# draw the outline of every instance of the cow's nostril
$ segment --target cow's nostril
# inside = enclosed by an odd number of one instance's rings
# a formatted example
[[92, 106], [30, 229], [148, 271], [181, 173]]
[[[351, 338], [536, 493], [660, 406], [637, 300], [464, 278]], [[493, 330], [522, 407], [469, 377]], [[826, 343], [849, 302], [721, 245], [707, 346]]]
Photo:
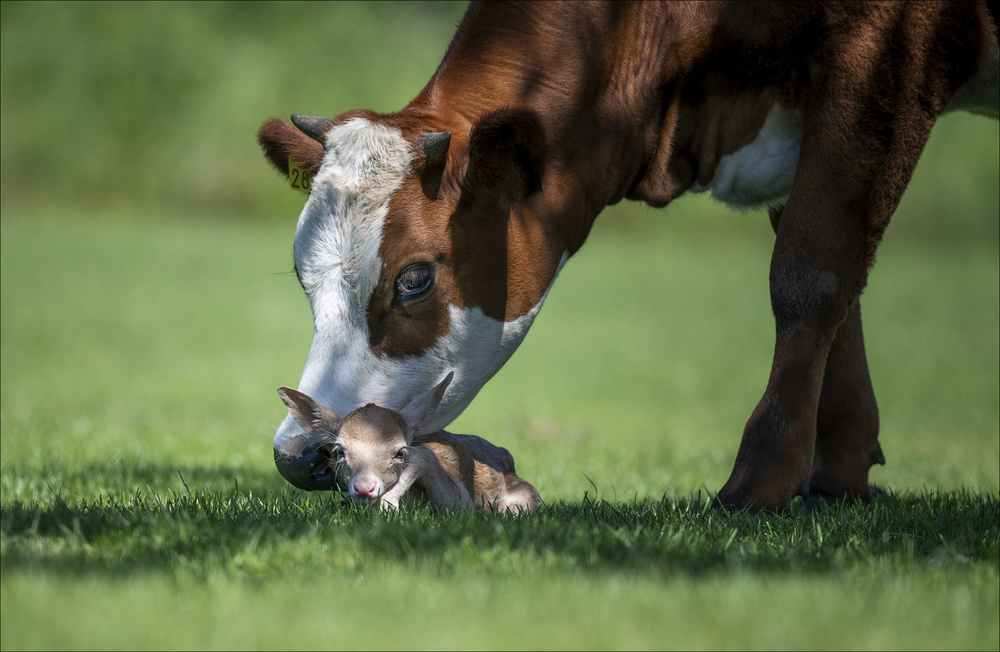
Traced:
[[315, 469], [312, 474], [312, 479], [318, 484], [325, 485], [334, 481], [333, 472], [329, 465], [321, 469]]

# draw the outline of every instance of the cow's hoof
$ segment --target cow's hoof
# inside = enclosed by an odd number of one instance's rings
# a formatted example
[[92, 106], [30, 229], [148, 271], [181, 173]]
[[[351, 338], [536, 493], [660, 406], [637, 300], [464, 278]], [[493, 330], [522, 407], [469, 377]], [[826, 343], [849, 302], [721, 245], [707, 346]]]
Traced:
[[860, 503], [871, 506], [876, 499], [888, 496], [888, 492], [874, 485], [868, 485], [867, 492], [850, 494], [845, 492], [843, 493], [835, 493], [819, 490], [814, 490], [803, 496], [804, 505], [807, 511], [811, 511], [816, 508], [827, 505], [831, 505], [840, 502], [853, 504], [854, 503]]
[[790, 500], [785, 502], [752, 497], [740, 492], [727, 492], [723, 490], [718, 493], [713, 503], [713, 508], [731, 512], [744, 511], [755, 514], [763, 512], [780, 514], [789, 512]]

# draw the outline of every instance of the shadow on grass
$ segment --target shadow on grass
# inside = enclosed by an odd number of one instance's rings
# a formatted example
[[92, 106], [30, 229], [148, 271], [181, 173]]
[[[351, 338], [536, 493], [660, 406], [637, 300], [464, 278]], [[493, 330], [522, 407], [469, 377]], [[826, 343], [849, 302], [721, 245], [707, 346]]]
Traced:
[[551, 569], [700, 575], [717, 571], [834, 572], [855, 566], [887, 563], [900, 568], [938, 566], [950, 569], [973, 565], [997, 565], [1000, 497], [968, 491], [880, 496], [873, 508], [835, 503], [781, 517], [715, 510], [708, 495], [615, 503], [584, 498], [580, 503], [554, 503], [527, 518], [504, 519], [494, 514], [437, 514], [423, 507], [386, 515], [342, 503], [339, 493], [308, 494], [288, 487], [276, 473], [219, 467], [184, 467], [108, 464], [74, 470], [40, 469], [34, 474], [4, 468], [0, 542], [3, 572], [30, 568], [73, 573], [192, 572], [200, 578], [221, 572], [254, 578], [278, 577], [294, 572], [310, 573], [406, 564], [445, 575], [470, 571], [503, 574]]

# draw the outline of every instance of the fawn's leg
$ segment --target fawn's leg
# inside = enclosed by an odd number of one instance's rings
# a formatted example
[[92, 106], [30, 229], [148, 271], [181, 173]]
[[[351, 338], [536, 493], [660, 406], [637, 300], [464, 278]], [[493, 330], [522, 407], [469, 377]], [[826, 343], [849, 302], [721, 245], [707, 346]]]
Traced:
[[425, 466], [425, 462], [420, 455], [414, 457], [412, 454], [416, 447], [411, 447], [411, 456], [401, 473], [398, 481], [391, 489], [380, 497], [379, 502], [380, 506], [396, 509], [399, 507], [399, 502], [413, 486], [414, 484], [418, 482], [426, 471]]
[[469, 492], [463, 482], [445, 471], [438, 459], [431, 450], [422, 446], [414, 446], [411, 450], [421, 458], [421, 463], [424, 470], [420, 480], [425, 494], [431, 503], [440, 508], [448, 510], [474, 510], [474, 504]]
[[437, 507], [450, 510], [473, 509], [473, 502], [465, 486], [457, 479], [445, 472], [433, 452], [423, 446], [415, 445], [410, 447], [410, 457], [396, 485], [381, 498], [381, 503], [393, 508], [398, 508], [399, 501], [417, 482], [422, 487], [428, 500]]

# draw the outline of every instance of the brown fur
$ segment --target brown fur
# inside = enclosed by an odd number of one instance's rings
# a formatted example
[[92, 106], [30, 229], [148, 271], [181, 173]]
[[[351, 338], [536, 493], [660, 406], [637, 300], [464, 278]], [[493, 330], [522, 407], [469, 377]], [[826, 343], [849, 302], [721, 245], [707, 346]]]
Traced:
[[278, 118], [271, 118], [258, 130], [258, 140], [264, 152], [265, 156], [275, 169], [287, 177], [289, 173], [288, 159], [292, 158], [298, 166], [314, 174], [319, 168], [322, 162], [324, 151], [320, 144], [307, 136], [292, 125]]
[[[584, 242], [599, 211], [625, 197], [663, 206], [694, 185], [712, 178], [719, 160], [754, 139], [774, 103], [802, 113], [801, 154], [788, 201], [778, 222], [770, 272], [771, 301], [776, 323], [776, 343], [770, 378], [762, 398], [747, 423], [731, 477], [718, 496], [727, 505], [784, 510], [796, 493], [815, 492], [870, 501], [867, 478], [870, 465], [883, 459], [877, 438], [878, 420], [866, 364], [858, 303], [879, 243], [937, 117], [947, 109], [967, 109], [997, 117], [997, 30], [985, 2], [802, 2], [472, 3], [436, 73], [420, 94], [399, 113], [368, 116], [399, 128], [415, 145], [424, 132], [450, 131], [452, 143], [443, 162], [430, 167], [418, 157], [410, 177], [391, 200], [381, 249], [384, 271], [369, 305], [370, 344], [377, 354], [393, 357], [419, 354], [448, 330], [448, 306], [479, 307], [489, 316], [511, 322], [539, 303], [564, 252], [575, 253]], [[269, 160], [282, 171], [289, 154], [305, 167], [318, 166], [322, 153], [305, 135], [272, 119], [258, 135]], [[402, 312], [391, 307], [393, 281], [400, 270], [417, 259], [436, 263], [435, 291]]]
[[330, 463], [340, 486], [346, 487], [355, 500], [372, 501], [395, 509], [401, 503], [430, 503], [440, 509], [470, 509], [518, 514], [534, 512], [541, 504], [541, 499], [532, 485], [516, 475], [512, 454], [480, 437], [454, 434], [443, 431], [419, 437], [414, 437], [422, 422], [432, 415], [452, 378], [450, 374], [442, 383], [397, 412], [372, 404], [356, 409], [342, 419], [307, 395], [287, 387], [278, 388], [278, 393], [294, 418], [316, 445], [329, 451]]
[[445, 473], [461, 481], [472, 500], [472, 504], [476, 510], [520, 511], [531, 512], [541, 506], [541, 500], [535, 488], [516, 474], [513, 457], [505, 448], [497, 447], [481, 437], [455, 434], [443, 431], [417, 438], [414, 443], [431, 451]]

